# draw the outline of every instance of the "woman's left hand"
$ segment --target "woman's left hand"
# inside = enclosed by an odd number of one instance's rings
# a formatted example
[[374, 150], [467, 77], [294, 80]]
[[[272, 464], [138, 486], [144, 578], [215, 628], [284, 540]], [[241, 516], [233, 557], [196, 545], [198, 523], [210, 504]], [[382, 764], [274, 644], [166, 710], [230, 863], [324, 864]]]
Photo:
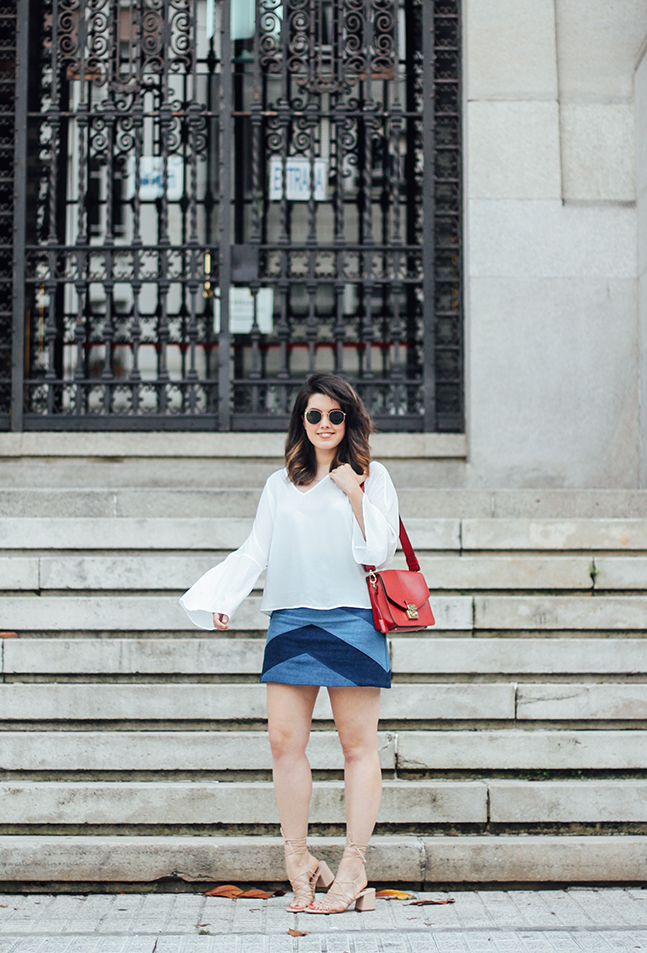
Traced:
[[343, 492], [349, 497], [356, 492], [361, 485], [367, 478], [368, 474], [357, 474], [349, 464], [343, 464], [330, 472], [330, 477]]

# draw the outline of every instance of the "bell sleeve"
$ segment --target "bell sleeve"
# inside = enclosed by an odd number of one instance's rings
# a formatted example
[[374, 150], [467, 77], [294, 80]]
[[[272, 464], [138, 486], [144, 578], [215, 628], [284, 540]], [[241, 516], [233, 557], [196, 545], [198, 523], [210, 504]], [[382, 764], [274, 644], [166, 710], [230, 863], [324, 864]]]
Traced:
[[379, 463], [371, 463], [370, 477], [366, 480], [362, 503], [362, 510], [365, 534], [365, 539], [356, 519], [353, 523], [352, 548], [354, 558], [357, 563], [382, 568], [388, 564], [396, 551], [399, 535], [399, 510], [396, 490], [386, 468]]
[[214, 630], [212, 613], [221, 613], [231, 617], [253, 588], [261, 573], [267, 566], [274, 523], [274, 508], [267, 482], [260, 499], [256, 515], [250, 535], [239, 549], [233, 552], [219, 564], [206, 572], [180, 599], [180, 604], [194, 624], [201, 628]]

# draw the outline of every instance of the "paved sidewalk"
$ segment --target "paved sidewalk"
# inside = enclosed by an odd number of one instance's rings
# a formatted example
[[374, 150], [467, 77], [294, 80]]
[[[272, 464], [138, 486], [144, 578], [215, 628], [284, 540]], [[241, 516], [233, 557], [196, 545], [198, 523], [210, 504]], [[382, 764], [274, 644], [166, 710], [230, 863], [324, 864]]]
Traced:
[[[455, 898], [455, 904], [415, 907], [406, 902], [379, 900], [375, 912], [360, 914], [353, 911], [330, 917], [288, 914], [285, 898], [235, 901], [190, 894], [57, 895], [0, 895], [0, 953], [556, 953], [607, 953], [613, 951], [647, 950], [647, 888], [573, 888], [565, 890], [459, 891], [418, 894], [419, 899]], [[292, 937], [287, 933], [290, 928], [308, 932], [306, 936]]]

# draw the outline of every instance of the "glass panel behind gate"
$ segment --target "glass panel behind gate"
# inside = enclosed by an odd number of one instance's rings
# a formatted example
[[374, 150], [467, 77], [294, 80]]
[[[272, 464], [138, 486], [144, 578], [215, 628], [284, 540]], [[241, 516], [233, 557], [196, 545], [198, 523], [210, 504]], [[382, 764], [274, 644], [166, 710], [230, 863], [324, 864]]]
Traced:
[[[294, 392], [309, 371], [326, 368], [343, 374], [361, 389], [382, 429], [461, 429], [460, 213], [457, 1], [415, 0], [238, 0], [230, 6], [221, 0], [48, 0], [43, 15], [32, 21], [26, 262], [29, 377], [25, 387], [27, 428], [270, 429], [284, 427]], [[420, 38], [428, 28], [435, 28], [436, 69]], [[436, 107], [422, 116], [426, 96]]]

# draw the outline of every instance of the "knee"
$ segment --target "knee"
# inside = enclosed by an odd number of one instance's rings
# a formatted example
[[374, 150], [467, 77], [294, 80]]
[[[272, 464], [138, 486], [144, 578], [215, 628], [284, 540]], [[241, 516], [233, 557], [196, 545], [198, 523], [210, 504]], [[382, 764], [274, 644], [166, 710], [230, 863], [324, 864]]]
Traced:
[[346, 765], [374, 759], [378, 757], [378, 750], [377, 735], [373, 736], [360, 736], [340, 739]]
[[306, 745], [301, 738], [288, 730], [277, 728], [270, 728], [269, 733], [269, 739], [273, 760], [274, 762], [287, 761], [293, 761], [297, 760], [305, 754]]

